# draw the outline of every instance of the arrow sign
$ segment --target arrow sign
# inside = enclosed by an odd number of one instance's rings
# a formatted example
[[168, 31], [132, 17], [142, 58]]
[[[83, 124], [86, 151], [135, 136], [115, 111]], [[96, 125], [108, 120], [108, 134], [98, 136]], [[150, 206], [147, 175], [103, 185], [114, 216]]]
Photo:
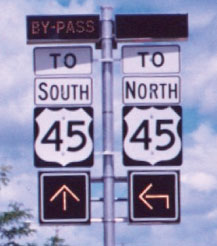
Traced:
[[165, 207], [166, 209], [170, 209], [169, 199], [169, 195], [167, 194], [147, 194], [147, 193], [153, 186], [153, 185], [151, 182], [149, 185], [145, 187], [145, 188], [142, 192], [141, 194], [140, 192], [139, 199], [151, 210], [155, 209], [153, 207], [146, 199], [165, 199]]
[[53, 202], [62, 192], [63, 200], [63, 208], [62, 206], [63, 211], [66, 211], [67, 209], [67, 193], [72, 197], [73, 197], [75, 201], [80, 202], [80, 200], [77, 195], [73, 192], [65, 185], [64, 185], [58, 190], [57, 191], [50, 199], [50, 202]]
[[70, 172], [39, 172], [39, 202], [40, 206], [39, 208], [40, 218], [39, 222], [44, 224], [45, 223], [56, 224], [75, 223], [90, 224], [90, 172]]
[[180, 206], [179, 171], [130, 171], [128, 175], [129, 183], [129, 219], [130, 223], [144, 223], [148, 222], [165, 223], [180, 223]]

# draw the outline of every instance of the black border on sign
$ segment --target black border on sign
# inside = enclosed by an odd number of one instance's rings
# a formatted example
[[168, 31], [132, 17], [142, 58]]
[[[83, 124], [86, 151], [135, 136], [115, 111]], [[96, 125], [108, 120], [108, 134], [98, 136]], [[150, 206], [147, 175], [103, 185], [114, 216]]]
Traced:
[[[93, 50], [91, 46], [60, 46], [56, 47], [35, 47], [33, 51], [33, 65], [34, 75], [39, 77], [56, 76], [62, 76], [67, 77], [74, 76], [78, 75], [77, 76], [81, 75], [82, 76], [87, 75], [91, 75], [93, 72], [93, 65], [92, 67], [93, 59]], [[77, 50], [82, 49], [84, 48], [89, 49], [90, 51], [90, 63], [91, 69], [90, 73], [84, 74], [80, 73], [62, 74], [63, 73], [57, 74], [47, 74], [43, 75], [37, 74], [36, 69], [36, 54], [37, 50], [55, 50], [66, 49], [72, 49]]]
[[[91, 214], [91, 202], [90, 204], [91, 197], [91, 193], [90, 176], [90, 172], [78, 172], [80, 171], [72, 172], [65, 171], [59, 172], [54, 171], [50, 172], [39, 172], [38, 175], [38, 183], [39, 197], [38, 201], [39, 205], [38, 208], [39, 215], [38, 220], [39, 218], [39, 223], [43, 225], [50, 224], [56, 225], [57, 224], [63, 224], [61, 225], [71, 224], [90, 225], [91, 221], [90, 222]], [[45, 173], [45, 176], [63, 176], [64, 174], [68, 176], [72, 175], [73, 176], [79, 175], [80, 176], [85, 176], [86, 188], [87, 188], [86, 193], [86, 202], [87, 210], [86, 208], [87, 216], [85, 219], [78, 220], [80, 219], [70, 219], [67, 221], [63, 221], [60, 219], [56, 219], [44, 221], [42, 211], [43, 213], [42, 205], [43, 207], [42, 201], [43, 203], [43, 194], [42, 189], [43, 191], [42, 183], [43, 185], [42, 177]]]
[[[34, 145], [33, 149], [34, 153], [34, 166], [40, 168], [54, 168], [52, 167], [59, 168], [73, 168], [80, 167], [78, 168], [92, 167], [94, 163], [94, 130], [93, 123], [94, 119], [93, 114], [93, 108], [91, 107], [73, 107], [75, 108], [69, 107], [71, 108], [65, 107], [36, 107], [34, 110]], [[48, 162], [41, 159], [40, 158], [36, 153], [35, 148], [35, 141], [38, 135], [39, 130], [37, 124], [35, 120], [40, 113], [46, 109], [57, 111], [63, 109], [63, 108], [68, 110], [71, 111], [81, 108], [86, 111], [86, 113], [90, 115], [91, 118], [92, 116], [92, 121], [90, 124], [89, 129], [89, 133], [93, 143], [93, 149], [91, 155], [86, 159], [80, 162], [71, 162], [64, 166], [61, 165], [56, 162]]]
[[[129, 223], [132, 224], [160, 224], [167, 224], [172, 223], [177, 224], [181, 222], [181, 203], [180, 199], [181, 195], [180, 196], [181, 191], [180, 184], [180, 171], [178, 170], [155, 170], [157, 171], [150, 170], [146, 171], [130, 170], [132, 171], [128, 171], [128, 213]], [[132, 177], [133, 174], [141, 174], [139, 173], [146, 175], [155, 175], [157, 174], [174, 175], [176, 187], [174, 187], [176, 192], [175, 197], [176, 210], [175, 213], [177, 215], [173, 218], [167, 218], [161, 219], [163, 218], [152, 218], [154, 219], [149, 218], [145, 219], [145, 218], [138, 219], [132, 218], [131, 213], [133, 209], [133, 201], [132, 203], [133, 197], [133, 193], [131, 189], [133, 184]]]
[[[122, 147], [123, 165], [126, 166], [130, 167], [135, 166], [147, 166], [151, 167], [160, 166], [168, 166], [166, 167], [173, 166], [178, 166], [182, 165], [182, 144], [182, 107], [178, 105], [174, 106], [170, 106], [166, 105], [168, 106], [124, 106], [122, 109], [122, 120], [123, 124], [122, 128], [123, 130], [122, 143]], [[147, 109], [152, 107], [160, 109], [171, 107], [181, 118], [177, 127], [177, 132], [180, 138], [181, 142], [181, 150], [177, 156], [172, 159], [164, 161], [160, 161], [153, 165], [152, 165], [148, 162], [144, 161], [140, 161], [132, 159], [127, 155], [124, 149], [123, 144], [125, 138], [127, 133], [127, 127], [126, 123], [124, 119], [125, 115], [134, 107], [143, 109]], [[126, 112], [123, 111], [125, 110]]]
[[[93, 102], [93, 81], [91, 77], [38, 77], [34, 79], [34, 104], [38, 106], [45, 106], [43, 107], [50, 106], [54, 106], [59, 107], [57, 106], [64, 107], [73, 107], [73, 106], [77, 107], [81, 106], [81, 107], [85, 105], [91, 105]], [[91, 95], [90, 93], [91, 98], [90, 103], [86, 104], [70, 104], [70, 102], [66, 102], [65, 104], [56, 103], [52, 104], [46, 103], [37, 104], [36, 101], [36, 81], [40, 79], [46, 79], [44, 80], [51, 79], [59, 80], [64, 79], [78, 79], [76, 80], [83, 79], [89, 79], [90, 81], [91, 91]]]
[[[145, 75], [147, 76], [153, 74], [163, 74], [167, 75], [176, 74], [180, 73], [181, 69], [181, 60], [180, 55], [181, 47], [179, 45], [175, 45], [175, 44], [173, 45], [126, 45], [122, 46], [121, 51], [121, 61], [122, 59], [121, 66], [122, 67], [121, 69], [123, 73], [123, 74], [130, 75]], [[177, 47], [178, 49], [178, 60], [179, 64], [178, 71], [176, 72], [156, 72], [152, 73], [148, 72], [140, 73], [130, 73], [124, 72], [124, 48], [129, 48], [127, 47], [132, 48], [152, 48], [158, 47], [162, 48], [169, 47]]]

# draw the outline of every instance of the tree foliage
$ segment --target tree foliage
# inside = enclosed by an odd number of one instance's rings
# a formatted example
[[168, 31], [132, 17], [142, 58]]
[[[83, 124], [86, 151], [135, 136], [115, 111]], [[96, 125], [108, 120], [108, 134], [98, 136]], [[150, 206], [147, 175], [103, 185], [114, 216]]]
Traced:
[[1, 190], [2, 185], [7, 185], [9, 181], [8, 175], [11, 169], [11, 167], [9, 166], [3, 165], [1, 166], [0, 167], [0, 188]]
[[31, 223], [27, 221], [29, 220], [33, 217], [32, 216], [29, 210], [25, 209], [22, 208], [22, 204], [17, 203], [15, 202], [8, 205], [9, 208], [8, 211], [0, 213], [0, 246], [31, 246], [35, 245], [30, 243], [24, 244], [22, 244], [18, 243], [18, 239], [29, 236], [35, 232], [35, 230], [31, 228]]
[[69, 246], [65, 244], [64, 245], [65, 240], [59, 237], [57, 231], [56, 234], [48, 239], [46, 243], [45, 242], [44, 246]]
[[[4, 212], [0, 212], [0, 246], [37, 246], [37, 244], [29, 242], [24, 242], [23, 238], [26, 238], [26, 241], [30, 241], [28, 237], [37, 231], [31, 228], [31, 220], [33, 217], [30, 210], [23, 208], [22, 204], [17, 202], [13, 202], [8, 205], [8, 210]], [[0, 190], [9, 183], [9, 178], [8, 176], [10, 172], [11, 168], [10, 166], [2, 165], [0, 168]], [[67, 246], [64, 239], [60, 238], [58, 235], [58, 231], [56, 231], [56, 234], [48, 239], [44, 245], [45, 246]]]

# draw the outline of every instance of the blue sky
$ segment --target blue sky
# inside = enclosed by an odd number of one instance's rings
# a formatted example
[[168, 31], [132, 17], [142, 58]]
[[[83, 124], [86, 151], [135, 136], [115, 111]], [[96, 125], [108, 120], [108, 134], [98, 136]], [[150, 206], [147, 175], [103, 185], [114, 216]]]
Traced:
[[[181, 172], [181, 223], [177, 225], [165, 225], [131, 226], [127, 224], [116, 224], [116, 245], [146, 245], [155, 246], [160, 244], [164, 246], [180, 245], [191, 246], [217, 245], [217, 158], [216, 154], [217, 144], [217, 85], [216, 81], [217, 73], [217, 48], [216, 44], [217, 38], [216, 32], [217, 26], [217, 6], [215, 0], [190, 0], [154, 0], [150, 1], [136, 0], [132, 1], [126, 0], [114, 1], [86, 0], [0, 0], [1, 32], [0, 45], [0, 79], [0, 115], [1, 119], [0, 130], [0, 165], [7, 164], [13, 167], [10, 176], [10, 184], [0, 192], [0, 210], [4, 209], [10, 201], [16, 200], [24, 203], [25, 206], [32, 209], [35, 217], [33, 226], [38, 229], [38, 234], [32, 240], [37, 242], [39, 237], [44, 240], [54, 233], [55, 227], [40, 227], [38, 223], [38, 204], [37, 175], [38, 171], [33, 165], [33, 119], [34, 97], [33, 48], [38, 45], [26, 45], [26, 15], [100, 14], [100, 6], [105, 4], [113, 7], [114, 14], [144, 14], [148, 13], [159, 14], [174, 13], [189, 14], [189, 37], [187, 41], [181, 42], [165, 42], [156, 44], [178, 44], [181, 48], [181, 83], [182, 91], [181, 104], [183, 108], [183, 165], [179, 168]], [[121, 117], [122, 105], [122, 74], [120, 62], [115, 61], [114, 70], [114, 101], [115, 171], [116, 175], [126, 175], [127, 169], [122, 165], [121, 150], [121, 133], [122, 121]], [[102, 232], [103, 228], [101, 224], [94, 223], [90, 226], [84, 227], [58, 227], [61, 235], [69, 245], [101, 245], [103, 239]], [[93, 104], [95, 115], [94, 123], [97, 129], [101, 129], [101, 98], [97, 96], [101, 94], [100, 76], [101, 68], [98, 62], [94, 62], [93, 78], [94, 82], [94, 97]], [[101, 175], [102, 170], [101, 139], [101, 131], [96, 130], [95, 135], [95, 160], [94, 167], [90, 170], [93, 175]], [[118, 204], [115, 213], [119, 216], [127, 216], [126, 204]], [[94, 204], [92, 209], [93, 217], [102, 216], [101, 205]], [[120, 185], [120, 194], [127, 197], [127, 185]], [[121, 45], [114, 52], [114, 58], [121, 58]], [[95, 60], [100, 57], [100, 52], [92, 46]], [[102, 193], [97, 187], [94, 191], [94, 197]], [[145, 43], [145, 45], [154, 45], [154, 43]]]

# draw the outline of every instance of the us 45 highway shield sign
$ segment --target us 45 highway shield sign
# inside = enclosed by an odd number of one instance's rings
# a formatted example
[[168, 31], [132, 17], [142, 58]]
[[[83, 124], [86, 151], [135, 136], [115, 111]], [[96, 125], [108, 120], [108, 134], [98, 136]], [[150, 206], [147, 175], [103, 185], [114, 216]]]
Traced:
[[169, 166], [176, 166], [182, 164], [182, 110], [180, 106], [169, 106], [165, 107], [161, 106], [157, 107], [141, 107], [125, 106], [123, 109], [123, 162], [125, 166], [150, 166], [154, 165]]
[[35, 149], [34, 160], [36, 168], [37, 167], [89, 167], [93, 165], [93, 151], [94, 147], [93, 142], [93, 109], [90, 107], [82, 107], [76, 108], [35, 108], [35, 120], [34, 131], [35, 143], [34, 147]]

